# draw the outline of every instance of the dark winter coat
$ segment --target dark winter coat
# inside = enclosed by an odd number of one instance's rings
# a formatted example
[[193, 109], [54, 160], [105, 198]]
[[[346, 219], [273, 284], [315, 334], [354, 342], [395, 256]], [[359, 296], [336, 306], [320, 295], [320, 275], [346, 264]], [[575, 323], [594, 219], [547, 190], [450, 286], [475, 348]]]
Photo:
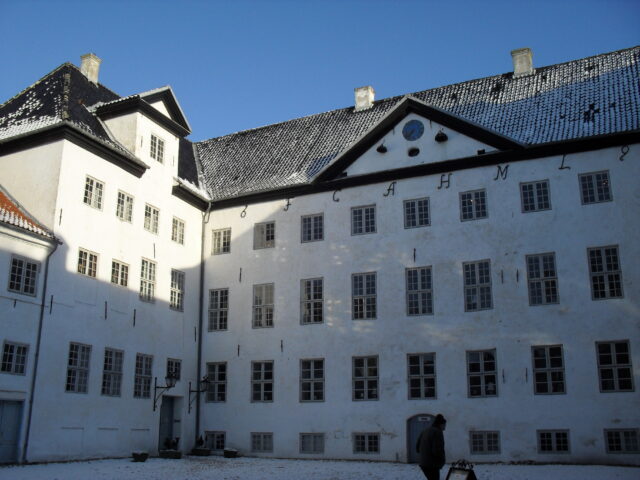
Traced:
[[431, 469], [436, 469], [440, 470], [446, 462], [445, 457], [445, 449], [444, 438], [442, 429], [437, 426], [432, 426], [423, 430], [418, 439], [416, 447], [419, 457], [419, 466]]

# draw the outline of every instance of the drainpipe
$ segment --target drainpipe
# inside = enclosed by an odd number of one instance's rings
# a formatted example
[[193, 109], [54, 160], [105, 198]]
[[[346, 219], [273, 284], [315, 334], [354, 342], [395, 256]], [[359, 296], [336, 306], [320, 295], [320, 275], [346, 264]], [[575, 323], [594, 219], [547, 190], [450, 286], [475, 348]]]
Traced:
[[27, 453], [29, 442], [31, 424], [36, 382], [37, 371], [38, 367], [41, 342], [45, 304], [46, 298], [48, 280], [49, 266], [49, 260], [53, 254], [62, 243], [58, 240], [54, 239], [53, 249], [51, 251], [47, 256], [45, 263], [45, 265], [42, 298], [40, 310], [35, 354], [34, 359], [34, 367], [31, 382], [27, 420], [26, 431], [22, 454], [21, 463], [27, 463]]

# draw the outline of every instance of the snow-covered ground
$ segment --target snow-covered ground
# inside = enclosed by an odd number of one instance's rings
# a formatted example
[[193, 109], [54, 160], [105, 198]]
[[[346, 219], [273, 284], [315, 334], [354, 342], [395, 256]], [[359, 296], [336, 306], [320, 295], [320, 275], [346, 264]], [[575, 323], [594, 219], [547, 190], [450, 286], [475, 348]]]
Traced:
[[[289, 460], [246, 458], [227, 459], [219, 457], [188, 457], [178, 460], [152, 458], [143, 463], [135, 463], [128, 459], [103, 460], [95, 461], [0, 467], [0, 479], [5, 480], [296, 480], [420, 480], [424, 478], [417, 465], [391, 463], [306, 460]], [[640, 480], [640, 468], [624, 467], [559, 465], [478, 465], [474, 468], [478, 480], [583, 480], [587, 479], [610, 480]], [[447, 467], [441, 472], [441, 480], [445, 480]]]

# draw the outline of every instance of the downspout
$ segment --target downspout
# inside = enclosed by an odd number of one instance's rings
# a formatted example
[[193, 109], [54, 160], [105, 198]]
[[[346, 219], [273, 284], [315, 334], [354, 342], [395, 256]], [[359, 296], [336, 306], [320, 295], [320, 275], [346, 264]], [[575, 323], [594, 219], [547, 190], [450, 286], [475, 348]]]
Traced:
[[33, 372], [31, 382], [27, 420], [25, 439], [22, 451], [22, 456], [21, 463], [27, 463], [27, 453], [29, 442], [31, 424], [33, 407], [35, 392], [36, 379], [39, 360], [43, 323], [45, 305], [47, 289], [49, 268], [49, 260], [53, 254], [62, 243], [58, 240], [54, 239], [53, 249], [47, 256], [45, 264], [42, 298], [39, 319]]

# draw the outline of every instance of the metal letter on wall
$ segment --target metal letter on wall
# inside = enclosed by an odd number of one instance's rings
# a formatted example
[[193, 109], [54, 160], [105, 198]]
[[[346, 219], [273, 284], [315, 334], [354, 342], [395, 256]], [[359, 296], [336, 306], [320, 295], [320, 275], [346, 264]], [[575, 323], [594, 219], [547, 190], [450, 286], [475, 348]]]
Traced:
[[390, 195], [395, 195], [395, 189], [396, 181], [392, 181], [394, 182], [391, 182], [388, 188], [386, 193], [383, 194], [384, 197], [388, 197]]
[[571, 169], [571, 167], [569, 166], [565, 166], [565, 162], [566, 154], [564, 154], [562, 158], [562, 160], [561, 164], [559, 168], [559, 170], [567, 169]]
[[500, 178], [501, 176], [504, 181], [507, 177], [509, 165], [508, 163], [503, 169], [501, 165], [497, 165], [497, 171], [496, 176], [494, 179], [494, 181], [498, 180], [499, 176]]
[[[452, 174], [453, 173], [449, 173], [445, 174], [441, 174], [440, 185], [436, 188], [438, 189], [442, 189], [443, 187], [447, 189], [450, 187], [450, 181]], [[447, 176], [445, 180], [445, 175]]]
[[621, 148], [621, 152], [622, 154], [619, 158], [620, 161], [624, 161], [624, 158], [628, 153], [630, 149], [631, 148], [627, 145], [623, 145]]
[[338, 202], [341, 200], [338, 198], [336, 198], [336, 194], [342, 190], [340, 189], [333, 191], [333, 193], [332, 198], [334, 202]]
[[283, 210], [286, 211], [288, 211], [289, 207], [292, 205], [289, 198], [287, 198], [287, 202], [286, 205]]
[[243, 218], [247, 217], [246, 216], [246, 213], [248, 206], [249, 205], [245, 205], [245, 206], [241, 213], [240, 212], [240, 217]]

